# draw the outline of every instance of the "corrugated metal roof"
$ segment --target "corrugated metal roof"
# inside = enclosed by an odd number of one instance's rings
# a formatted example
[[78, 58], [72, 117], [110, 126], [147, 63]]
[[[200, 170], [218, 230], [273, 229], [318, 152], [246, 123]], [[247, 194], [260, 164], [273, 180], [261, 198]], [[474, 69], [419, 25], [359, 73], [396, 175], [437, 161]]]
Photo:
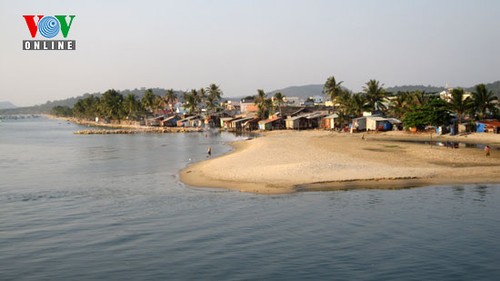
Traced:
[[334, 119], [339, 117], [338, 114], [331, 114], [333, 115], [329, 115], [324, 118], [330, 119]]
[[261, 124], [265, 124], [273, 122], [282, 119], [280, 118], [271, 118], [273, 119], [268, 119], [259, 121], [258, 123]]

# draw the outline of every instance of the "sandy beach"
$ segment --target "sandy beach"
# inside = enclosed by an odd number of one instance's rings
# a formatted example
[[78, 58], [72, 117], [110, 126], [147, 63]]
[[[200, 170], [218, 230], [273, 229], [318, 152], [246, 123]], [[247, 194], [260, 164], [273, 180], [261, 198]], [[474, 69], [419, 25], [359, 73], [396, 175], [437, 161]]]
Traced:
[[[408, 134], [404, 132], [392, 132], [372, 134], [351, 134], [323, 131], [273, 131], [254, 139], [232, 143], [234, 149], [231, 153], [215, 158], [190, 165], [180, 172], [181, 181], [188, 185], [200, 187], [223, 188], [245, 192], [275, 194], [302, 191], [329, 190], [342, 190], [360, 188], [384, 188], [388, 189], [413, 187], [431, 185], [485, 183], [500, 183], [500, 150], [492, 149], [491, 156], [487, 157], [482, 149], [461, 147], [456, 149], [433, 145], [410, 142], [430, 140], [431, 134]], [[500, 147], [500, 135], [484, 134], [472, 134], [464, 136], [438, 136], [434, 134], [431, 140], [484, 144]]]

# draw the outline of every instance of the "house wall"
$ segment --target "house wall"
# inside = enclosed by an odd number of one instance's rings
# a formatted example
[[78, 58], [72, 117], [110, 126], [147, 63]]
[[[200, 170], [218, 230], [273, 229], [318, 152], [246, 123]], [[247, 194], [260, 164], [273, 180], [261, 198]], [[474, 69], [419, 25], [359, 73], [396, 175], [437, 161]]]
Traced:
[[364, 130], [367, 128], [367, 124], [365, 123], [367, 123], [366, 118], [360, 118], [362, 119], [358, 119], [356, 123], [357, 123], [358, 127], [354, 127], [355, 123], [353, 120], [353, 128], [359, 130], [359, 131]]

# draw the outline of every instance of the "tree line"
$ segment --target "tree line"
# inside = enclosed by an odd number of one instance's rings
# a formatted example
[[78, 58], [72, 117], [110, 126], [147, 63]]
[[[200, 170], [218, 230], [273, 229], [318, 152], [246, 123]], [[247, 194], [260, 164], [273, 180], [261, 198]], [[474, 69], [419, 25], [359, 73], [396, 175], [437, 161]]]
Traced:
[[464, 89], [460, 88], [452, 89], [448, 101], [443, 100], [435, 93], [428, 93], [419, 90], [403, 92], [399, 92], [395, 94], [390, 93], [385, 90], [380, 82], [376, 80], [370, 80], [364, 85], [362, 93], [353, 93], [341, 86], [343, 81], [337, 82], [334, 76], [330, 76], [327, 80], [324, 85], [323, 93], [334, 103], [334, 106], [342, 121], [347, 122], [354, 118], [362, 116], [362, 113], [366, 111], [378, 111], [402, 120], [406, 127], [415, 127], [420, 130], [429, 125], [436, 126], [446, 124], [454, 113], [460, 124], [467, 117], [472, 120], [481, 120], [487, 118], [491, 118], [498, 117], [499, 111], [498, 99], [492, 91], [488, 91], [484, 84], [479, 84], [474, 87], [475, 90], [467, 98]]
[[[343, 81], [338, 82], [333, 75], [326, 80], [323, 89], [323, 94], [334, 104], [333, 111], [339, 115], [340, 123], [345, 124], [349, 122], [354, 118], [359, 117], [366, 111], [377, 111], [402, 120], [406, 127], [414, 127], [422, 129], [429, 125], [442, 125], [449, 122], [453, 113], [460, 124], [464, 119], [475, 120], [481, 120], [487, 118], [497, 118], [500, 113], [498, 99], [492, 91], [487, 90], [484, 84], [476, 85], [471, 95], [466, 97], [466, 92], [461, 88], [452, 89], [448, 101], [443, 100], [435, 93], [428, 93], [419, 90], [402, 92], [394, 94], [387, 92], [379, 81], [373, 79], [368, 81], [363, 87], [362, 92], [354, 93], [341, 86]], [[182, 98], [184, 107], [188, 114], [211, 114], [222, 110], [221, 101], [223, 93], [219, 86], [215, 84], [211, 84], [205, 88], [195, 89], [178, 94], [172, 89], [166, 90], [164, 95], [155, 95], [151, 89], [147, 89], [141, 99], [133, 94], [123, 95], [112, 89], [107, 91], [99, 97], [92, 95], [77, 101], [73, 108], [58, 106], [53, 108], [52, 114], [60, 116], [73, 116], [78, 118], [91, 119], [97, 117], [107, 120], [140, 120], [164, 112], [173, 112], [176, 104]], [[264, 90], [258, 89], [256, 95], [247, 97], [253, 99], [257, 109], [257, 114], [260, 119], [267, 119], [277, 112], [281, 113], [281, 109], [285, 102], [286, 98], [281, 92], [276, 92], [273, 97], [268, 97]]]
[[173, 113], [176, 105], [182, 96], [184, 106], [190, 114], [199, 114], [203, 110], [210, 114], [221, 110], [220, 103], [223, 93], [219, 86], [211, 83], [208, 87], [204, 88], [196, 89], [178, 94], [172, 89], [166, 90], [163, 96], [154, 94], [152, 89], [146, 89], [143, 96], [140, 100], [135, 94], [129, 94], [125, 96], [113, 89], [108, 90], [100, 96], [91, 95], [85, 98], [78, 100], [72, 108], [65, 106], [57, 106], [52, 109], [51, 113], [57, 116], [74, 117], [84, 119], [93, 119], [96, 117], [106, 120], [127, 120], [136, 121], [167, 112]]

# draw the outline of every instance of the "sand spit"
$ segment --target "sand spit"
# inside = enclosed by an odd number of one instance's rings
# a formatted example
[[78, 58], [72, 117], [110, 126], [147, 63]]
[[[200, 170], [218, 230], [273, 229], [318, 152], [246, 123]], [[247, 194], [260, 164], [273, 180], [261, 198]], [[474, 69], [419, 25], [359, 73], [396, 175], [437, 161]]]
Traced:
[[275, 194], [300, 191], [339, 190], [366, 188], [405, 188], [429, 185], [479, 183], [500, 183], [500, 151], [492, 149], [492, 155], [487, 158], [481, 149], [473, 148], [464, 148], [454, 149], [440, 146], [398, 141], [402, 140], [421, 141], [443, 141], [487, 144], [500, 147], [500, 135], [476, 134], [449, 137], [426, 134], [409, 135], [403, 132], [393, 132], [373, 134], [359, 134], [351, 134], [322, 131], [277, 131], [264, 134], [264, 137], [233, 143], [234, 151], [223, 156], [193, 164], [184, 169], [180, 173], [181, 180], [186, 184], [199, 187], [224, 188], [246, 192]]

